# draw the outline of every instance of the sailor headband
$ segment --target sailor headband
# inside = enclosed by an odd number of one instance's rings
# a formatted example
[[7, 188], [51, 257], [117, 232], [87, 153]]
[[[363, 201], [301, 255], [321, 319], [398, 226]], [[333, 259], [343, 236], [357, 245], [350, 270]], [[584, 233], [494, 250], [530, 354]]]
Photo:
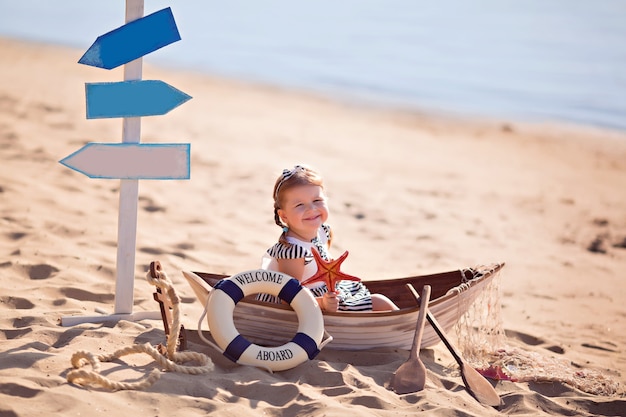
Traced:
[[277, 199], [278, 193], [280, 189], [284, 182], [290, 178], [295, 174], [298, 172], [306, 172], [306, 167], [305, 167], [301, 165], [295, 165], [291, 170], [287, 169], [284, 169], [281, 175], [281, 177], [276, 187], [274, 197], [275, 201]]

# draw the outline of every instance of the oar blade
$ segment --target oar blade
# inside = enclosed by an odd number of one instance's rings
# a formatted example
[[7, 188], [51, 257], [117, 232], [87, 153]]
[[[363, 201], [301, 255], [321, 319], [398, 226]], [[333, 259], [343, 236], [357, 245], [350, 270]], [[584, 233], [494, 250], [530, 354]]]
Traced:
[[491, 384], [482, 375], [466, 362], [461, 365], [461, 374], [468, 392], [482, 404], [497, 407], [501, 405], [501, 400], [498, 394]]
[[424, 389], [426, 382], [426, 369], [424, 364], [420, 361], [408, 361], [400, 366], [392, 378], [391, 385], [396, 393], [401, 395], [420, 391]]

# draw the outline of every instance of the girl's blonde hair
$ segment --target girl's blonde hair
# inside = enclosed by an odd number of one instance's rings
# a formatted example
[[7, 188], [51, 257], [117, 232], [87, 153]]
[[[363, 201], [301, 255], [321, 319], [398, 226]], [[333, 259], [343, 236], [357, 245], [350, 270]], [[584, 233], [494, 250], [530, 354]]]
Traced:
[[291, 170], [287, 169], [283, 170], [282, 174], [276, 180], [273, 191], [274, 207], [274, 215], [275, 223], [284, 230], [279, 238], [279, 242], [289, 246], [291, 244], [286, 240], [287, 226], [277, 213], [280, 208], [283, 201], [284, 192], [296, 186], [309, 185], [314, 185], [319, 186], [324, 189], [322, 176], [312, 168], [306, 165], [296, 165]]

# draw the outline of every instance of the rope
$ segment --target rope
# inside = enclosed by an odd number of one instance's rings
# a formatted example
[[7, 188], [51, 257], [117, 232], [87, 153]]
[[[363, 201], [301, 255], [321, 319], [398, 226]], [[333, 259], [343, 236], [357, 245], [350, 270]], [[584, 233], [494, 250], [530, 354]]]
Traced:
[[[71, 364], [75, 369], [69, 372], [67, 376], [68, 382], [83, 385], [100, 386], [113, 390], [137, 390], [146, 388], [154, 384], [161, 377], [161, 372], [157, 369], [152, 370], [149, 375], [140, 381], [130, 383], [114, 381], [100, 374], [100, 362], [109, 362], [126, 355], [141, 353], [150, 355], [164, 371], [169, 371], [193, 375], [205, 374], [213, 371], [213, 365], [209, 357], [201, 353], [195, 352], [176, 352], [180, 330], [180, 299], [165, 271], [158, 269], [155, 278], [149, 270], [146, 277], [149, 283], [161, 289], [171, 301], [173, 310], [171, 331], [167, 336], [167, 357], [163, 356], [157, 349], [148, 343], [135, 345], [120, 349], [111, 354], [94, 355], [85, 351], [78, 351], [71, 357]], [[181, 364], [192, 361], [199, 363], [196, 367]], [[91, 371], [80, 368], [88, 364], [91, 364]]]
[[[202, 329], [202, 325], [205, 318], [208, 312], [209, 304], [209, 300], [208, 298], [205, 304], [203, 312], [200, 317], [198, 321], [198, 326], [197, 331], [199, 338], [203, 341], [208, 345], [219, 352], [222, 353], [224, 352], [221, 348], [214, 343], [207, 339], [203, 334]], [[270, 369], [270, 373], [272, 373], [271, 371]]]

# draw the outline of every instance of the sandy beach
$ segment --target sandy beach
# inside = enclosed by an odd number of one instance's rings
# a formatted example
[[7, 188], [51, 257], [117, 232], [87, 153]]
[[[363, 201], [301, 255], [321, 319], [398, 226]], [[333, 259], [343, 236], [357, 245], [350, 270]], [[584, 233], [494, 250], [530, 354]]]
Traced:
[[[365, 280], [415, 275], [495, 262], [507, 262], [500, 278], [502, 321], [509, 345], [545, 357], [566, 361], [574, 369], [600, 374], [612, 392], [596, 395], [562, 381], [491, 381], [503, 401], [499, 411], [479, 404], [467, 393], [452, 357], [442, 343], [420, 352], [428, 371], [425, 390], [400, 396], [388, 388], [391, 376], [408, 357], [407, 350], [391, 349], [345, 352], [326, 347], [317, 358], [287, 371], [274, 373], [234, 364], [192, 336], [189, 349], [209, 355], [215, 368], [209, 375], [196, 376], [166, 372], [148, 389], [116, 391], [67, 383], [71, 355], [80, 350], [103, 354], [138, 343], [163, 343], [163, 326], [159, 319], [61, 327], [60, 317], [113, 312], [120, 180], [91, 179], [57, 162], [89, 142], [121, 142], [121, 119], [86, 120], [84, 83], [122, 80], [122, 69], [107, 71], [77, 64], [82, 51], [0, 38], [0, 284], [0, 416], [81, 415], [190, 416], [211, 414], [222, 416], [403, 416], [418, 413], [435, 416], [550, 416], [626, 416], [626, 284], [626, 133], [593, 128], [492, 120], [467, 120], [338, 102], [320, 96], [144, 65], [144, 79], [161, 79], [194, 97], [167, 115], [142, 118], [142, 143], [191, 143], [191, 179], [187, 181], [140, 181], [134, 311], [157, 311], [153, 287], [144, 279], [149, 262], [159, 259], [182, 297], [183, 325], [195, 330], [202, 308], [180, 272], [190, 270], [232, 274], [259, 267], [262, 254], [277, 238], [280, 231], [273, 221], [271, 187], [281, 170], [303, 162], [323, 172], [330, 203], [335, 253], [351, 252], [342, 269]], [[137, 381], [156, 367], [148, 356], [132, 356], [105, 366], [103, 373], [115, 380]]]

